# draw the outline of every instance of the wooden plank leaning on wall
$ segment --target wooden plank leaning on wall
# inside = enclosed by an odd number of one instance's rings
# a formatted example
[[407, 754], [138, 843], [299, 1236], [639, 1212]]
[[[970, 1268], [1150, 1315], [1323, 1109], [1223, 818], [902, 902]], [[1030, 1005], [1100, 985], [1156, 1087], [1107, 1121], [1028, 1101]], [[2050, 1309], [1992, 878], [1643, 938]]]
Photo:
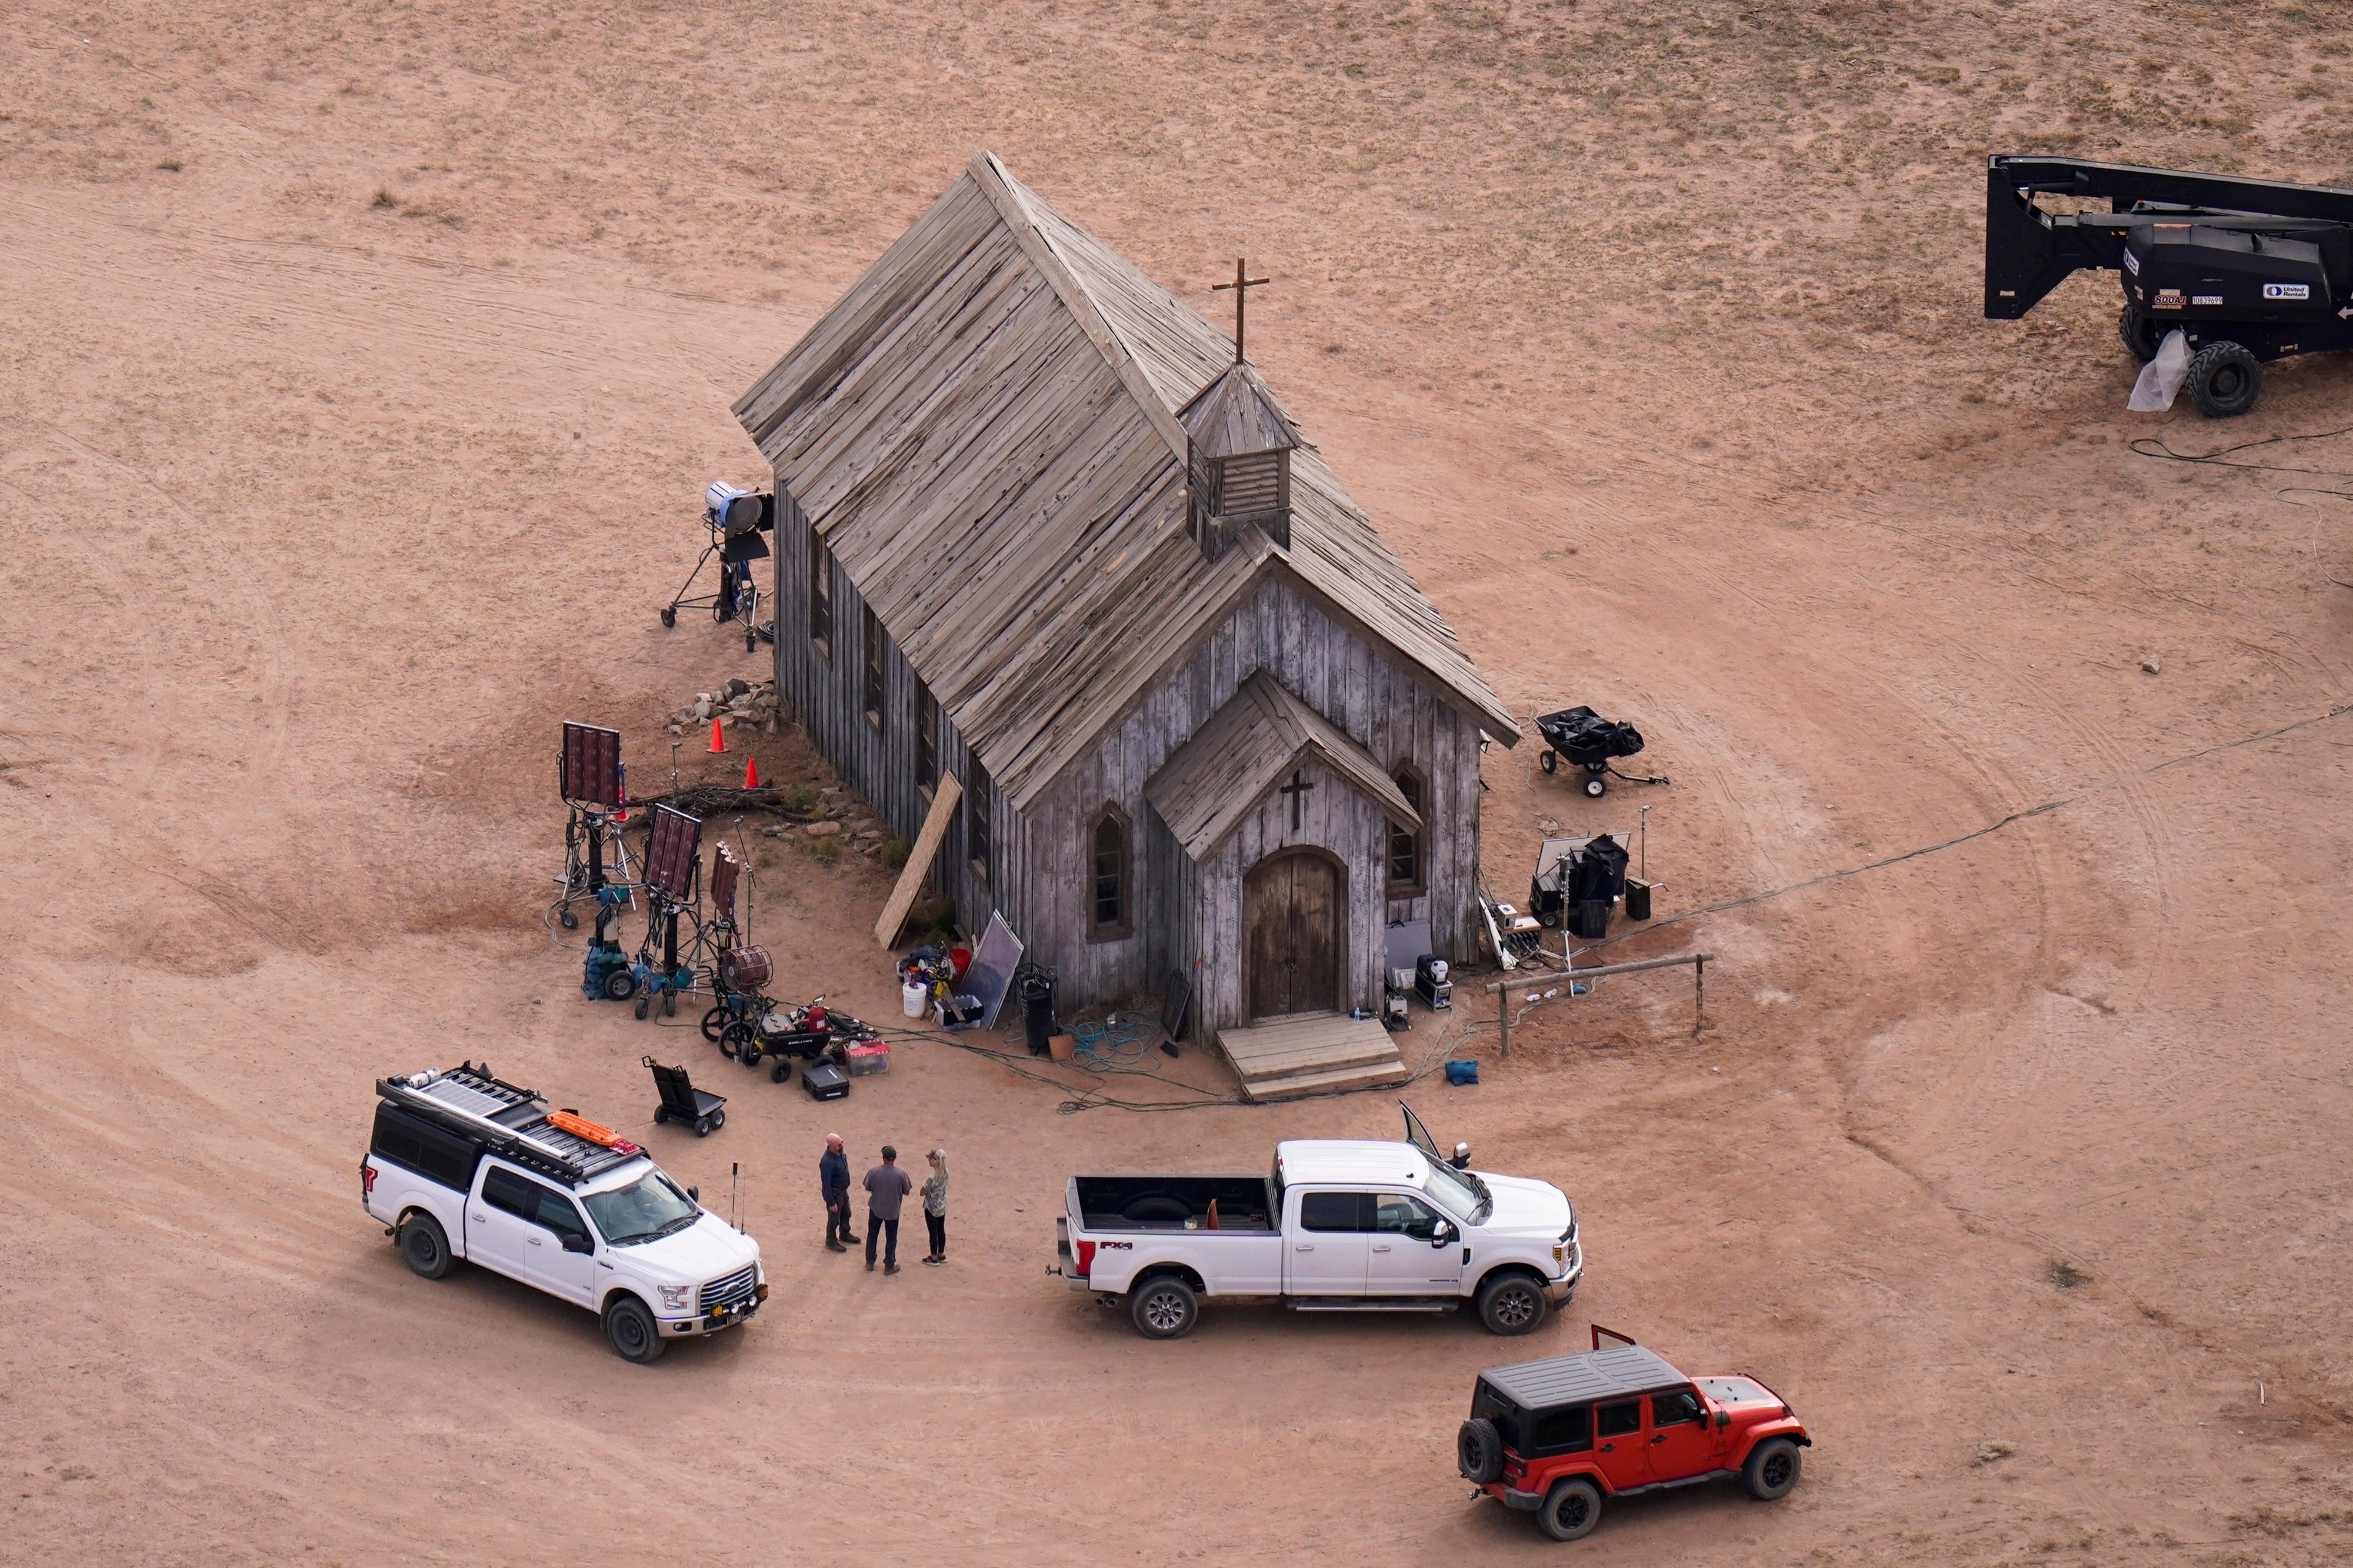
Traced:
[[874, 929], [878, 942], [887, 949], [893, 946], [947, 832], [963, 793], [959, 780], [944, 769], [932, 805], [891, 896]]

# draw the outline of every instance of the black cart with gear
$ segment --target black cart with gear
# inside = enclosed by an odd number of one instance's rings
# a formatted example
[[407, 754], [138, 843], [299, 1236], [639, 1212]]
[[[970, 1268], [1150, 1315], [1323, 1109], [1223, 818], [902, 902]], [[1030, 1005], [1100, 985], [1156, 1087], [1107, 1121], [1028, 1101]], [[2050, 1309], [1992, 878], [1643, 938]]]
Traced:
[[1602, 719], [1589, 707], [1579, 706], [1538, 717], [1535, 721], [1548, 749], [1539, 754], [1538, 764], [1547, 774], [1556, 772], [1561, 758], [1586, 772], [1582, 788], [1587, 796], [1599, 798], [1607, 793], [1607, 775], [1613, 774], [1630, 783], [1662, 784], [1669, 782], [1664, 776], [1648, 777], [1620, 773], [1610, 765], [1614, 759], [1634, 755], [1644, 749], [1644, 738], [1632, 723]]
[[653, 1117], [658, 1125], [672, 1121], [690, 1126], [698, 1137], [705, 1136], [725, 1124], [724, 1098], [692, 1087], [688, 1069], [682, 1066], [663, 1067], [649, 1056], [640, 1059], [652, 1074], [660, 1098]]

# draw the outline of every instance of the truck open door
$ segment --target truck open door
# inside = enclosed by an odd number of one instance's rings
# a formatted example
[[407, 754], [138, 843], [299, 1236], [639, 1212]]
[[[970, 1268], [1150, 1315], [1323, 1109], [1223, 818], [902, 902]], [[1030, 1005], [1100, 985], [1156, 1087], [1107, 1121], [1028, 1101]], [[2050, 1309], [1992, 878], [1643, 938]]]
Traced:
[[1406, 1102], [1400, 1100], [1398, 1104], [1404, 1120], [1406, 1140], [1435, 1163], [1447, 1163], [1447, 1156], [1442, 1153], [1420, 1120]]

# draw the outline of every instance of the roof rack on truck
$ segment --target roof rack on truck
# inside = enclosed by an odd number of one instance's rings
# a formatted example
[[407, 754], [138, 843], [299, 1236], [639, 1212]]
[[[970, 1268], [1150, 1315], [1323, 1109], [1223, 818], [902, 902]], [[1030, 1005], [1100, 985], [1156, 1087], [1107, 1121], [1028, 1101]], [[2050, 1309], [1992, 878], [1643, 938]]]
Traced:
[[537, 1091], [496, 1079], [486, 1063], [479, 1066], [470, 1060], [456, 1068], [376, 1080], [375, 1091], [383, 1099], [518, 1163], [575, 1185], [640, 1157], [643, 1150], [623, 1139], [607, 1147], [552, 1124], [544, 1100]]

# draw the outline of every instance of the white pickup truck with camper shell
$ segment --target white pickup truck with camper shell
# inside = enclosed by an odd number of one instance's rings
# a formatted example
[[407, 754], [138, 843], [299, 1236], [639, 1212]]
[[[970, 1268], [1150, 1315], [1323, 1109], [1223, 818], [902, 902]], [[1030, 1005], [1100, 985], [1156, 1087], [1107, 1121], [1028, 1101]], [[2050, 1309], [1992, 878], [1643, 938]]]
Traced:
[[384, 1226], [414, 1273], [437, 1280], [467, 1260], [597, 1313], [615, 1351], [640, 1364], [659, 1358], [671, 1339], [719, 1332], [749, 1319], [768, 1295], [756, 1242], [701, 1206], [696, 1188], [681, 1188], [636, 1144], [569, 1111], [550, 1112], [539, 1093], [501, 1080], [470, 1061], [456, 1068], [378, 1080], [376, 1121], [361, 1172], [363, 1206]]
[[1473, 1301], [1485, 1328], [1500, 1336], [1530, 1333], [1580, 1280], [1584, 1263], [1574, 1209], [1566, 1194], [1546, 1182], [1469, 1170], [1467, 1144], [1448, 1160], [1403, 1102], [1407, 1141], [1286, 1141], [1278, 1144], [1271, 1175], [1076, 1175], [1066, 1186], [1066, 1212], [1058, 1218], [1058, 1272], [1074, 1290], [1093, 1291], [1106, 1305], [1124, 1302], [1135, 1327], [1149, 1338], [1175, 1339], [1192, 1330], [1202, 1297], [1275, 1298], [1300, 1310], [1451, 1310]]

